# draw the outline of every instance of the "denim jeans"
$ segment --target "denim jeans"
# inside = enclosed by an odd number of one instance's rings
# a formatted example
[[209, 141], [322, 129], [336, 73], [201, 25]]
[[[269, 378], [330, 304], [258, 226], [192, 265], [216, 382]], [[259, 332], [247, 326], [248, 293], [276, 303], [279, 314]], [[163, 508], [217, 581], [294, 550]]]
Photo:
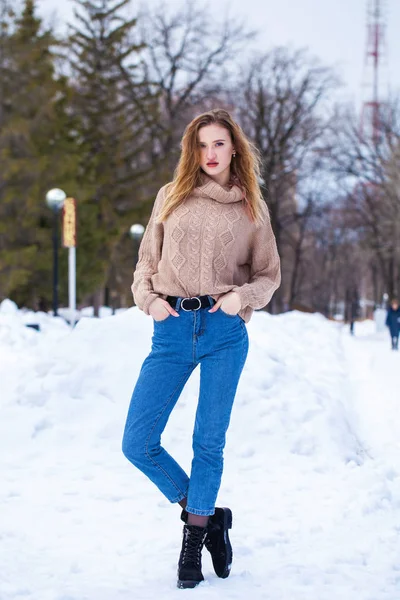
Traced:
[[[178, 502], [187, 497], [187, 511], [197, 515], [213, 515], [221, 480], [223, 468], [223, 451], [236, 390], [248, 351], [248, 338], [245, 324], [239, 316], [230, 316], [220, 310], [210, 314], [206, 308], [188, 312], [179, 309], [179, 317], [169, 316], [166, 320], [154, 323], [154, 332], [151, 352], [144, 362], [131, 399], [123, 440], [123, 451], [126, 457], [154, 483], [170, 502]], [[190, 478], [178, 464], [161, 445], [161, 434], [188, 378], [197, 365], [200, 365], [200, 388], [193, 435], [193, 456]]]

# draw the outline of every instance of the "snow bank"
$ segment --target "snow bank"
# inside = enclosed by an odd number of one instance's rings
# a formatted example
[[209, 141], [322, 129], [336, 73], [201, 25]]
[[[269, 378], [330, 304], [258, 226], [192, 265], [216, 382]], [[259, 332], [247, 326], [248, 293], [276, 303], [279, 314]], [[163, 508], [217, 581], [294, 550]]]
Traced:
[[[36, 313], [41, 332], [24, 326], [32, 316], [4, 301], [0, 307], [0, 375], [1, 379], [0, 464], [3, 482], [0, 494], [0, 599], [9, 600], [22, 596], [30, 600], [134, 600], [182, 598], [183, 591], [175, 589], [176, 564], [180, 545], [179, 512], [121, 454], [120, 443], [130, 395], [142, 362], [151, 347], [152, 320], [134, 308], [100, 319], [82, 318], [73, 331], [63, 320]], [[379, 406], [370, 402], [367, 418], [362, 414], [362, 400], [368, 381], [367, 372], [356, 373], [357, 356], [384, 342], [371, 334], [352, 340], [342, 325], [326, 321], [322, 316], [294, 312], [276, 317], [257, 312], [248, 326], [251, 348], [236, 399], [225, 455], [225, 471], [218, 503], [231, 505], [234, 513], [234, 568], [228, 580], [216, 579], [208, 555], [203, 556], [206, 582], [193, 592], [197, 598], [300, 600], [331, 600], [338, 596], [344, 600], [397, 600], [400, 580], [395, 557], [400, 522], [399, 477], [387, 446], [377, 444], [370, 434]], [[190, 469], [192, 432], [199, 376], [195, 371], [185, 389], [165, 431], [163, 442], [185, 469]]]

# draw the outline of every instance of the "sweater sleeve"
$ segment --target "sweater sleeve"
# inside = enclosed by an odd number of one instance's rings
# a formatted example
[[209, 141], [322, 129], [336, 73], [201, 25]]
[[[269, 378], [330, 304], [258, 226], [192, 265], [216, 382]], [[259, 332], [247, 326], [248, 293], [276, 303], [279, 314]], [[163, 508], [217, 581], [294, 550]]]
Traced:
[[267, 305], [271, 299], [273, 294], [278, 288], [281, 281], [280, 260], [277, 249], [275, 237], [272, 228], [268, 208], [264, 205], [264, 223], [256, 228], [251, 242], [250, 269], [250, 281], [241, 286], [234, 287], [232, 291], [236, 292], [240, 295], [242, 309], [249, 307], [253, 309], [260, 309]]
[[142, 239], [139, 251], [139, 258], [133, 278], [133, 283], [131, 287], [135, 303], [145, 314], [149, 314], [148, 309], [152, 301], [160, 296], [154, 292], [151, 279], [153, 275], [157, 272], [158, 264], [161, 258], [163, 242], [163, 235], [164, 229], [163, 224], [155, 223], [165, 197], [165, 185], [158, 193], [153, 208], [151, 216]]

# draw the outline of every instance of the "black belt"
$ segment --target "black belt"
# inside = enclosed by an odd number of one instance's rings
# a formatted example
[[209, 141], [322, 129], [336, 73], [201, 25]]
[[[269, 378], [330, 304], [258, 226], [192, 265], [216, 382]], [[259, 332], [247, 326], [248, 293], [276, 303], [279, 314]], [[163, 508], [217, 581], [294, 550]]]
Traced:
[[208, 296], [199, 296], [188, 298], [181, 298], [179, 306], [177, 308], [177, 302], [180, 297], [171, 296], [167, 296], [166, 300], [171, 306], [172, 308], [176, 309], [180, 308], [185, 311], [196, 311], [202, 308], [212, 307], [213, 303]]

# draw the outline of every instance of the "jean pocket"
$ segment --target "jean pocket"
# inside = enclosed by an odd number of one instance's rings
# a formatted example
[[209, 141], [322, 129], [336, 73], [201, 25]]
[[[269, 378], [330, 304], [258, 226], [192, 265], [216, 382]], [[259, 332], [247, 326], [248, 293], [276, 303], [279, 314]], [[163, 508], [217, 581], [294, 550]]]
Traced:
[[219, 308], [219, 311], [224, 315], [230, 318], [235, 318], [239, 317], [240, 318], [238, 314], [239, 313], [234, 314], [230, 314], [222, 310], [222, 308]]
[[157, 320], [153, 318], [153, 322], [156, 323], [163, 323], [169, 319], [170, 317], [171, 319], [171, 314], [168, 314], [164, 319], [158, 320]]

